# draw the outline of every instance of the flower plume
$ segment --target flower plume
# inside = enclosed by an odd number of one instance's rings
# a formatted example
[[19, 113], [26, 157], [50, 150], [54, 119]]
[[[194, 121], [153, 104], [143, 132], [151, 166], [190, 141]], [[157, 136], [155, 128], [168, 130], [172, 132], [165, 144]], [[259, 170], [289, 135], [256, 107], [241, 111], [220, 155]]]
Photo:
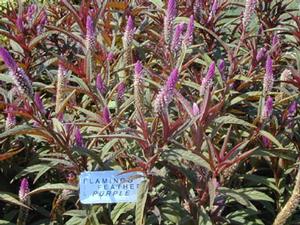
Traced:
[[89, 15], [88, 14], [86, 21], [86, 48], [91, 51], [93, 51], [95, 47], [96, 39], [95, 29], [93, 20], [91, 16]]
[[215, 74], [215, 64], [213, 61], [210, 65], [206, 75], [203, 79], [201, 84], [200, 91], [200, 96], [204, 96], [207, 89], [208, 90], [210, 88], [212, 81], [213, 78]]
[[255, 10], [256, 4], [257, 4], [257, 0], [246, 0], [245, 9], [243, 15], [243, 16], [242, 22], [243, 26], [244, 31], [249, 23], [251, 17]]
[[166, 14], [164, 18], [164, 39], [166, 44], [169, 45], [172, 39], [173, 34], [174, 20], [176, 16], [176, 0], [168, 0], [168, 2]]
[[6, 65], [10, 71], [10, 74], [15, 84], [20, 92], [21, 93], [27, 95], [27, 96], [32, 98], [33, 96], [33, 91], [31, 82], [29, 78], [26, 74], [22, 68], [18, 67], [16, 63], [9, 53], [5, 48], [0, 47], [0, 56], [3, 60]]
[[96, 87], [99, 92], [103, 95], [106, 93], [107, 88], [101, 76], [101, 74], [98, 74], [96, 78]]
[[272, 90], [274, 81], [273, 72], [273, 62], [270, 56], [268, 56], [266, 61], [265, 70], [266, 70], [263, 82], [263, 92], [265, 96]]
[[271, 117], [273, 109], [273, 100], [271, 96], [268, 96], [265, 102], [263, 109], [262, 116], [262, 120], [269, 119]]
[[21, 182], [19, 190], [19, 198], [22, 203], [23, 203], [27, 202], [28, 198], [27, 194], [30, 192], [28, 180], [25, 178], [24, 177], [21, 181]]
[[176, 26], [174, 34], [172, 39], [171, 46], [171, 51], [175, 54], [181, 49], [182, 39], [183, 38], [181, 38], [184, 25], [181, 23]]
[[168, 106], [171, 102], [174, 95], [174, 91], [179, 78], [179, 73], [177, 68], [175, 68], [171, 73], [166, 83], [160, 91], [156, 98], [154, 102], [154, 111], [157, 113], [165, 112]]

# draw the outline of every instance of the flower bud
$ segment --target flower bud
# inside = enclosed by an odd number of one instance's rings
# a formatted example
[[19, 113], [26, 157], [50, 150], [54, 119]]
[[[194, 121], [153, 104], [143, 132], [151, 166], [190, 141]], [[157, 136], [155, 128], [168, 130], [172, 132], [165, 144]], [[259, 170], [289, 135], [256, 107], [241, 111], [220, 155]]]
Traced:
[[204, 96], [207, 89], [208, 90], [210, 88], [212, 81], [213, 78], [215, 74], [215, 64], [216, 63], [212, 62], [209, 67], [208, 71], [206, 75], [202, 80], [201, 86], [200, 89], [200, 96]]
[[257, 0], [246, 0], [245, 9], [243, 15], [242, 23], [243, 25], [243, 29], [245, 30], [250, 21], [250, 19], [255, 10], [256, 4], [257, 4]]
[[28, 199], [28, 196], [27, 195], [30, 191], [28, 181], [26, 178], [23, 178], [21, 181], [21, 182], [19, 190], [19, 198], [22, 203], [26, 203]]
[[270, 56], [268, 56], [266, 61], [266, 65], [265, 67], [266, 71], [263, 82], [263, 91], [265, 97], [271, 90], [272, 90], [274, 81], [273, 72], [273, 64], [272, 60]]
[[273, 108], [273, 100], [271, 96], [268, 96], [267, 100], [265, 102], [262, 113], [262, 120], [266, 120], [270, 118], [272, 114]]
[[105, 94], [107, 89], [105, 84], [102, 78], [101, 79], [101, 74], [98, 74], [96, 78], [96, 87], [99, 92], [103, 95]]
[[174, 95], [175, 88], [179, 78], [179, 73], [177, 68], [175, 68], [171, 73], [166, 83], [160, 91], [156, 98], [154, 102], [154, 109], [155, 113], [160, 113], [166, 110], [167, 110], [168, 105], [170, 104]]
[[173, 33], [174, 20], [176, 16], [176, 0], [168, 0], [168, 4], [166, 14], [164, 18], [164, 39], [166, 44], [168, 45], [170, 44], [172, 39]]

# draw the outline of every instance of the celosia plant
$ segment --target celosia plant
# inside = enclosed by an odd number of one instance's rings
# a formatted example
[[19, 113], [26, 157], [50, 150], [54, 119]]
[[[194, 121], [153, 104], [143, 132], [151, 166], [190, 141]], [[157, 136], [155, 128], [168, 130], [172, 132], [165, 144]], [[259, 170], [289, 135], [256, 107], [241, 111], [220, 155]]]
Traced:
[[[69, 225], [90, 224], [154, 225], [263, 224], [299, 224], [300, 172], [299, 168], [300, 144], [299, 120], [300, 60], [299, 56], [300, 28], [299, 8], [296, 1], [254, 0], [239, 1], [227, 0], [189, 0], [83, 1], [60, 0], [37, 2], [10, 1], [0, 6], [0, 106], [1, 110], [0, 159], [0, 224], [65, 224]], [[139, 171], [144, 175], [145, 180], [140, 187], [136, 203], [127, 203], [84, 205], [79, 201], [78, 184], [80, 172], [107, 170]]]

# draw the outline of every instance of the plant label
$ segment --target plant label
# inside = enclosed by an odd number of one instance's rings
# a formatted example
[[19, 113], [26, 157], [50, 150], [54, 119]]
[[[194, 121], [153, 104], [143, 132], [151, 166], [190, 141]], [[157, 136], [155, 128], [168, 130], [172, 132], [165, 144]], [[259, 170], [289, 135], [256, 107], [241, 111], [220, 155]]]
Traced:
[[143, 173], [139, 172], [134, 172], [122, 173], [122, 171], [110, 170], [112, 171], [100, 171], [84, 172], [80, 174], [80, 199], [81, 203], [85, 204], [104, 203], [132, 202], [136, 202], [137, 198], [137, 194], [140, 184], [143, 180]]

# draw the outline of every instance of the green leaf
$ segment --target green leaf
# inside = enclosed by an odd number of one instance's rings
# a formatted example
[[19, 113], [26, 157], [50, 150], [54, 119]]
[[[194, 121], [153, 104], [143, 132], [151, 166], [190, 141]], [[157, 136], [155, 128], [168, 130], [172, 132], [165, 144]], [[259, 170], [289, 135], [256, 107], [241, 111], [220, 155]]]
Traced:
[[198, 225], [213, 225], [213, 223], [211, 221], [209, 216], [203, 206], [200, 207], [199, 218]]
[[101, 152], [101, 158], [104, 158], [110, 150], [119, 140], [117, 139], [113, 139], [111, 140], [102, 147]]
[[13, 79], [7, 74], [0, 74], [0, 81], [3, 81], [9, 84], [12, 83], [10, 84], [14, 83]]
[[266, 131], [262, 130], [260, 130], [259, 133], [263, 136], [267, 138], [275, 144], [280, 148], [284, 148], [283, 147], [279, 141], [270, 133]]
[[150, 0], [150, 2], [154, 4], [157, 8], [162, 9], [164, 5], [164, 3], [160, 0]]
[[111, 218], [113, 222], [113, 224], [116, 224], [119, 218], [122, 214], [126, 213], [134, 208], [135, 204], [133, 203], [118, 203], [114, 208], [111, 213]]
[[234, 124], [241, 125], [247, 127], [255, 128], [257, 126], [254, 126], [254, 125], [247, 122], [241, 119], [239, 119], [230, 115], [226, 116], [222, 116], [216, 119], [215, 120], [216, 123], [227, 124]]
[[[176, 164], [181, 164], [182, 159], [193, 162], [196, 165], [204, 167], [210, 171], [211, 169], [209, 163], [207, 162], [199, 156], [192, 152], [187, 150], [179, 149], [174, 149], [170, 150], [165, 150], [161, 155], [164, 160], [169, 161], [172, 163], [175, 162], [175, 163]], [[180, 162], [178, 163], [176, 163], [176, 162]]]
[[238, 203], [244, 205], [246, 207], [254, 210], [257, 211], [257, 210], [254, 205], [250, 202], [248, 196], [246, 194], [242, 193], [239, 192], [239, 190], [235, 190], [223, 187], [219, 188], [220, 193], [221, 193], [233, 199]]
[[5, 220], [0, 220], [0, 225], [15, 225], [15, 224]]
[[61, 103], [60, 101], [56, 114], [58, 115], [65, 107], [68, 102], [76, 92], [76, 90], [73, 90]]
[[279, 190], [275, 184], [275, 180], [272, 178], [265, 177], [252, 174], [244, 174], [242, 177], [247, 180], [252, 182], [257, 185], [263, 185], [271, 189], [272, 189], [278, 193], [279, 193]]
[[8, 130], [0, 134], [0, 138], [2, 138], [13, 135], [22, 134], [26, 134], [29, 129], [33, 129], [30, 126], [26, 125], [18, 125], [20, 126], [16, 126], [11, 129]]
[[139, 187], [138, 193], [137, 195], [137, 199], [135, 213], [135, 224], [138, 225], [143, 225], [144, 223], [144, 211], [147, 198], [149, 185], [149, 180], [147, 179], [143, 181], [142, 181]]
[[30, 166], [24, 169], [19, 173], [16, 175], [12, 181], [19, 179], [19, 178], [24, 176], [28, 174], [34, 173], [38, 173], [35, 178], [33, 182], [34, 183], [45, 173], [50, 169], [54, 167], [58, 163], [53, 163], [49, 164], [38, 164]]
[[73, 149], [72, 150], [77, 152], [81, 155], [85, 155], [90, 157], [98, 163], [98, 165], [102, 167], [103, 168], [110, 169], [103, 163], [102, 159], [97, 152], [84, 148], [76, 146], [75, 146], [71, 148]]
[[77, 188], [76, 186], [62, 183], [59, 183], [53, 184], [48, 183], [44, 185], [43, 186], [36, 189], [30, 192], [29, 195], [37, 194], [38, 193], [47, 191], [60, 190], [65, 190], [63, 189], [76, 191], [78, 190], [78, 186]]
[[69, 210], [65, 212], [64, 211], [63, 215], [75, 217], [75, 216], [78, 217], [83, 217], [83, 218], [87, 216], [87, 211], [85, 210]]
[[49, 31], [45, 32], [39, 35], [30, 41], [29, 46], [27, 46], [31, 49], [41, 41], [49, 36], [53, 34], [58, 33], [58, 31]]
[[4, 201], [12, 204], [24, 207], [29, 209], [31, 208], [21, 202], [15, 198], [15, 196], [10, 193], [4, 192], [0, 192], [0, 201]]
[[242, 94], [240, 94], [236, 97], [231, 100], [229, 105], [231, 106], [245, 100], [250, 97], [254, 97], [258, 96], [258, 98], [261, 94], [261, 92], [259, 91], [251, 91], [253, 92], [249, 92]]

